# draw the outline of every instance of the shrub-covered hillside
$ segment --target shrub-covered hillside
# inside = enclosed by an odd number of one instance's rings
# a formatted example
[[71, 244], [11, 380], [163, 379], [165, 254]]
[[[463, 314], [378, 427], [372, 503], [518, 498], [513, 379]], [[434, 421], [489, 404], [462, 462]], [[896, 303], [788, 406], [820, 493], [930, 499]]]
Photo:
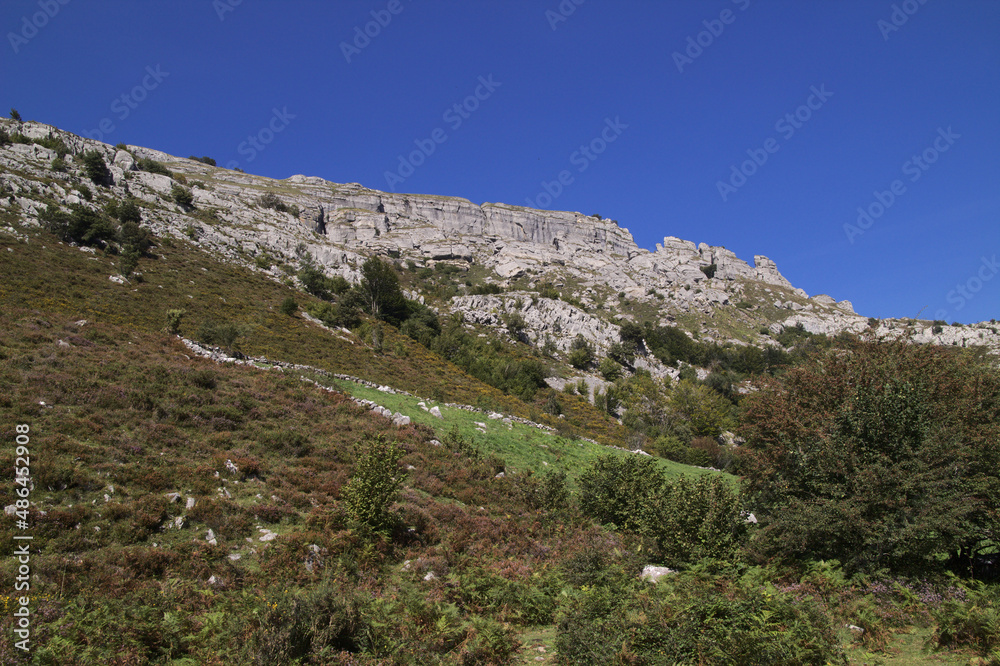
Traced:
[[[437, 315], [400, 295], [397, 268], [375, 259], [356, 286], [309, 274], [307, 260], [282, 283], [212, 257], [183, 239], [153, 236], [141, 223], [147, 210], [133, 201], [101, 200], [101, 206], [50, 213], [39, 230], [5, 211], [0, 253], [0, 463], [16, 472], [0, 490], [6, 533], [0, 547], [3, 578], [27, 585], [2, 592], [0, 664], [747, 664], [1000, 663], [996, 573], [1000, 453], [1000, 382], [994, 360], [966, 351], [785, 332], [784, 351], [743, 351], [700, 343], [658, 324], [625, 326], [593, 399], [577, 380], [558, 392], [539, 383], [536, 368], [563, 373], [555, 358], [518, 340], [515, 318], [504, 337]], [[629, 365], [646, 351], [673, 362], [699, 362], [713, 371], [701, 381], [692, 368], [675, 381], [657, 380]], [[216, 361], [194, 353], [177, 334], [217, 346]], [[373, 401], [411, 418], [387, 418], [359, 401]], [[736, 475], [689, 467], [676, 461], [724, 466]], [[573, 349], [580, 364], [592, 363], [585, 341]], [[746, 439], [728, 442], [723, 432], [735, 428]], [[249, 355], [269, 362], [234, 363]]]

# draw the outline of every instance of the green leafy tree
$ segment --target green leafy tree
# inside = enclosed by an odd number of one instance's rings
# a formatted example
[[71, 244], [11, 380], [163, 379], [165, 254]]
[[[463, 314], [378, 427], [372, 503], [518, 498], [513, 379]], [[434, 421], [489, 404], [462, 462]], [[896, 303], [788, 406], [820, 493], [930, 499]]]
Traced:
[[391, 506], [398, 498], [405, 474], [397, 465], [405, 452], [396, 441], [387, 441], [382, 435], [363, 439], [357, 443], [357, 458], [351, 478], [342, 495], [347, 516], [355, 526], [377, 533], [388, 533], [397, 520], [391, 511]]
[[171, 189], [171, 196], [174, 201], [185, 208], [189, 208], [193, 207], [194, 198], [191, 190], [178, 184], [174, 184]]
[[167, 323], [165, 330], [166, 332], [173, 335], [179, 334], [182, 320], [187, 311], [180, 309], [170, 309], [165, 312]]
[[282, 301], [279, 309], [281, 313], [287, 316], [291, 316], [295, 314], [298, 308], [298, 305], [293, 297], [289, 296]]
[[586, 369], [594, 362], [594, 350], [590, 343], [579, 333], [571, 343], [570, 352], [568, 357], [568, 361], [574, 368], [581, 369]]
[[406, 318], [407, 312], [406, 302], [400, 286], [398, 277], [391, 265], [377, 257], [371, 257], [362, 265], [362, 279], [358, 289], [363, 297], [365, 310], [374, 317], [388, 322], [394, 325], [398, 325]]
[[112, 182], [112, 177], [101, 153], [95, 150], [85, 152], [82, 156], [82, 159], [85, 171], [89, 179], [96, 185], [108, 185]]
[[14, 120], [18, 122], [22, 122], [22, 118], [19, 112], [14, 108], [10, 109], [9, 117]]
[[622, 366], [610, 357], [606, 357], [600, 361], [598, 370], [605, 380], [613, 382], [622, 376]]
[[642, 531], [648, 523], [657, 496], [664, 482], [664, 475], [649, 456], [608, 454], [592, 462], [579, 478], [581, 511], [599, 522], [613, 524], [623, 529]]
[[656, 542], [663, 560], [669, 564], [678, 566], [709, 558], [732, 562], [743, 558], [747, 525], [741, 499], [735, 487], [720, 476], [702, 476], [695, 479], [681, 477], [665, 482], [659, 490], [644, 529]]
[[117, 218], [123, 223], [133, 223], [137, 224], [141, 223], [141, 211], [132, 198], [128, 198], [118, 205], [115, 213]]
[[680, 381], [671, 392], [668, 403], [670, 408], [689, 424], [692, 433], [696, 436], [718, 437], [722, 432], [736, 426], [732, 404], [721, 395], [710, 388], [696, 382], [686, 379]]
[[848, 569], [866, 571], [938, 568], [949, 554], [957, 567], [1000, 537], [1000, 404], [1000, 377], [993, 366], [961, 350], [864, 340], [836, 352], [827, 352], [777, 378], [760, 380], [757, 390], [745, 399], [743, 425], [746, 487], [763, 530], [759, 542], [762, 555], [839, 559]]

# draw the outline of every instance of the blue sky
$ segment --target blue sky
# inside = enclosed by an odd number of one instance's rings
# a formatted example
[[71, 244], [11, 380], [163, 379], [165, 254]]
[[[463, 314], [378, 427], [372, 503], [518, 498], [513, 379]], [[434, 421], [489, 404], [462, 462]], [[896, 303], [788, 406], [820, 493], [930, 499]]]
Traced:
[[865, 316], [938, 318], [968, 323], [1000, 316], [1000, 64], [1000, 3], [990, 0], [619, 0], [391, 0], [285, 1], [249, 0], [5, 0], [0, 6], [0, 108], [16, 107], [23, 116], [107, 141], [144, 145], [178, 155], [206, 155], [251, 172], [281, 179], [298, 173], [390, 191], [427, 193], [604, 215], [629, 228], [640, 246], [651, 249], [666, 235], [727, 247], [746, 260], [767, 254], [796, 287], [850, 301]]

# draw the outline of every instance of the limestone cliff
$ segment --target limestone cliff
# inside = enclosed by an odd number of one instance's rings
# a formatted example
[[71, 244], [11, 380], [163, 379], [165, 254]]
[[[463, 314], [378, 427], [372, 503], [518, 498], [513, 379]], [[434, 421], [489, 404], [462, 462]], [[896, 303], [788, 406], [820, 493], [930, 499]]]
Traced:
[[[478, 271], [482, 280], [524, 290], [544, 281], [557, 287], [576, 312], [556, 312], [552, 303], [525, 314], [528, 335], [535, 341], [552, 334], [552, 322], [564, 318], [568, 332], [578, 323], [600, 348], [614, 337], [614, 317], [652, 317], [662, 323], [683, 322], [692, 332], [711, 339], [770, 344], [758, 331], [801, 323], [812, 331], [833, 333], [867, 328], [869, 320], [854, 313], [851, 303], [824, 296], [811, 297], [788, 282], [769, 258], [757, 254], [752, 266], [727, 249], [667, 236], [651, 251], [638, 247], [629, 231], [613, 221], [571, 212], [538, 210], [498, 203], [477, 204], [462, 198], [379, 192], [354, 183], [340, 184], [301, 175], [275, 180], [220, 168], [136, 146], [119, 149], [37, 123], [4, 121], [2, 127], [31, 139], [60, 138], [69, 149], [64, 173], [52, 170], [53, 150], [36, 144], [14, 143], [0, 147], [1, 204], [30, 223], [46, 205], [89, 204], [83, 189], [81, 152], [95, 149], [103, 155], [114, 180], [109, 190], [116, 196], [132, 195], [146, 202], [143, 221], [157, 234], [188, 238], [234, 262], [269, 271], [278, 279], [280, 264], [296, 266], [307, 251], [324, 271], [356, 280], [358, 267], [368, 255], [378, 254], [422, 266], [444, 261]], [[489, 314], [499, 303], [479, 297], [461, 296], [449, 302], [432, 303], [437, 309], [461, 311], [469, 321], [498, 326]], [[940, 341], [1000, 346], [1000, 337], [986, 328], [966, 336], [948, 333]], [[189, 188], [194, 198], [194, 210], [175, 204], [171, 193], [178, 184]], [[164, 163], [174, 177], [138, 169], [143, 158]], [[262, 205], [261, 195], [276, 194], [286, 211]], [[920, 330], [909, 333], [917, 339], [935, 341]], [[558, 335], [557, 345], [566, 344], [567, 335]]]

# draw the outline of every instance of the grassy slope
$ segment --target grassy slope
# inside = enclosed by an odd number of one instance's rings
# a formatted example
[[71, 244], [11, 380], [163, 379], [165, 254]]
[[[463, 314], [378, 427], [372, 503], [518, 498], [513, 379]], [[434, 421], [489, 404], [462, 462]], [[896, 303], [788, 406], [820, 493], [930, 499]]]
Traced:
[[[507, 425], [501, 420], [493, 420], [481, 413], [439, 405], [443, 419], [439, 419], [419, 407], [420, 398], [397, 394], [390, 394], [351, 382], [338, 380], [331, 383], [354, 396], [373, 401], [391, 410], [411, 417], [413, 422], [433, 429], [439, 438], [443, 438], [454, 428], [467, 440], [476, 445], [481, 451], [497, 455], [505, 461], [511, 471], [539, 473], [551, 469], [559, 469], [566, 472], [571, 480], [575, 480], [590, 461], [609, 453], [608, 447], [584, 440], [569, 438], [515, 421]], [[656, 458], [658, 464], [668, 476], [714, 474], [711, 471]], [[433, 401], [424, 401], [428, 409], [436, 405]]]

